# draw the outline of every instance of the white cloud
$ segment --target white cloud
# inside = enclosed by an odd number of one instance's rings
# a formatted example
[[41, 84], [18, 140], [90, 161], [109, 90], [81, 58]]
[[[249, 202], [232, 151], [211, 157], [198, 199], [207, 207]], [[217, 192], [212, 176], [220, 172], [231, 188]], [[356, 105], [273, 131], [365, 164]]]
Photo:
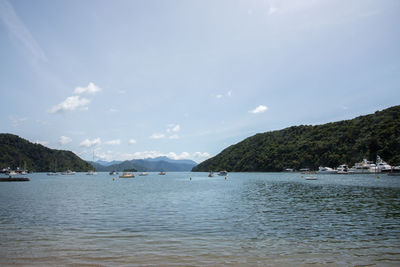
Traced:
[[232, 91], [228, 91], [227, 94], [228, 97], [231, 97], [232, 95]]
[[183, 152], [180, 154], [179, 155], [173, 152], [169, 152], [166, 156], [171, 159], [178, 160], [184, 159], [188, 159], [190, 158], [190, 154], [187, 152]]
[[59, 138], [59, 142], [61, 145], [65, 145], [73, 141], [72, 140], [70, 137], [62, 136]]
[[136, 144], [137, 141], [134, 139], [130, 139], [128, 142], [130, 145], [135, 144]]
[[[206, 152], [196, 152], [192, 154], [187, 152], [183, 152], [179, 154], [174, 152], [164, 153], [157, 151], [145, 151], [130, 153], [125, 153], [110, 151], [104, 152], [96, 151], [95, 155], [95, 159], [100, 159], [109, 161], [114, 160], [122, 160], [143, 159], [147, 158], [166, 157], [177, 160], [188, 159], [194, 159], [198, 161], [203, 161], [211, 156]], [[92, 151], [86, 150], [79, 153], [80, 156], [82, 157], [86, 156], [91, 159], [92, 155]]]
[[150, 138], [151, 139], [160, 139], [165, 138], [165, 135], [163, 134], [157, 133], [155, 133], [151, 135]]
[[28, 120], [28, 118], [26, 117], [22, 117], [12, 116], [13, 115], [9, 116], [9, 120], [10, 119], [13, 126], [13, 127], [17, 127], [21, 124]]
[[217, 94], [216, 97], [217, 98], [219, 99], [223, 97], [223, 95], [221, 94]]
[[167, 128], [166, 132], [169, 133], [175, 132], [175, 133], [180, 131], [180, 125], [178, 124], [169, 124], [167, 127]]
[[120, 111], [118, 109], [110, 108], [108, 110], [109, 113], [114, 113]]
[[209, 158], [210, 156], [210, 154], [206, 152], [195, 152], [193, 155], [194, 157], [199, 158]]
[[248, 112], [255, 114], [262, 113], [266, 111], [267, 109], [268, 111], [268, 107], [263, 105], [260, 105], [254, 109]]
[[90, 82], [88, 86], [86, 87], [79, 87], [79, 86], [75, 88], [74, 93], [75, 94], [81, 94], [85, 93], [90, 94], [96, 94], [96, 93], [101, 91], [101, 88], [95, 85], [94, 83]]
[[90, 102], [91, 101], [85, 98], [80, 98], [80, 96], [72, 96], [70, 97], [69, 97], [59, 104], [51, 108], [50, 113], [54, 113], [68, 111], [72, 111], [77, 109], [86, 110], [89, 108], [87, 106]]
[[105, 144], [110, 145], [120, 145], [121, 141], [118, 139], [114, 139], [116, 140], [112, 140], [105, 142]]
[[80, 143], [80, 146], [83, 147], [92, 147], [96, 145], [100, 145], [101, 144], [101, 140], [100, 138], [96, 138], [92, 140], [86, 139]]
[[179, 139], [179, 135], [175, 134], [174, 134], [170, 136], [169, 135], [169, 139]]
[[25, 48], [32, 56], [36, 60], [47, 61], [45, 54], [36, 41], [29, 30], [19, 18], [11, 4], [5, 0], [0, 2], [0, 21], [2, 20], [5, 25], [7, 29], [16, 39], [22, 43]]

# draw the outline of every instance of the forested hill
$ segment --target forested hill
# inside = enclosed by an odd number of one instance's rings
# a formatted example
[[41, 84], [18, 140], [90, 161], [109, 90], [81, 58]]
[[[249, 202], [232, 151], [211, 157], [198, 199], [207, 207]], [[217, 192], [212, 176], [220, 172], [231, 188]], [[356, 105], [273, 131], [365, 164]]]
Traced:
[[292, 168], [297, 169], [307, 167], [313, 169], [323, 166], [335, 167], [345, 163], [352, 166], [355, 162], [359, 162], [364, 158], [375, 161], [377, 154], [391, 165], [400, 165], [400, 106], [395, 106], [390, 108], [367, 115], [348, 120], [313, 126], [295, 126], [280, 130], [257, 134], [227, 148], [214, 157], [207, 160], [194, 167], [192, 171], [216, 171], [220, 170], [237, 171], [281, 171], [285, 168]]
[[34, 144], [24, 139], [12, 134], [0, 134], [0, 169], [10, 167], [15, 170], [17, 167], [24, 168], [25, 165], [28, 170], [39, 172], [55, 171], [64, 171], [69, 169], [75, 171], [86, 171], [93, 168], [90, 164], [80, 158], [70, 151], [56, 150], [45, 147], [39, 144]]

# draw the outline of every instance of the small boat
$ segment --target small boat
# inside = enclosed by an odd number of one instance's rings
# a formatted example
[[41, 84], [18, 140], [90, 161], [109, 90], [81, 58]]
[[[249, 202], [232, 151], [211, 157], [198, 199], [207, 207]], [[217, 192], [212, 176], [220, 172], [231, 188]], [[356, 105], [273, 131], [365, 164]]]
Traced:
[[366, 160], [368, 159], [363, 159], [363, 161], [359, 163], [355, 163], [355, 165], [347, 171], [352, 174], [359, 174], [372, 173], [376, 173], [377, 171], [377, 169], [376, 164], [375, 164], [371, 161]]
[[48, 173], [47, 174], [47, 175], [52, 176], [58, 175], [58, 173], [56, 172], [50, 172]]
[[337, 170], [335, 170], [329, 167], [326, 167], [320, 166], [318, 172], [318, 174], [333, 174], [337, 173]]
[[229, 173], [225, 170], [223, 171], [221, 171], [217, 174], [220, 176], [225, 176]]
[[214, 174], [211, 170], [208, 175], [208, 177], [214, 177]]
[[110, 174], [108, 175], [118, 175], [118, 172], [114, 171], [112, 171], [108, 173]]
[[139, 173], [139, 176], [146, 176], [149, 174], [146, 172], [143, 172]]
[[132, 173], [128, 172], [124, 172], [121, 176], [118, 177], [121, 178], [133, 178], [136, 176]]
[[162, 171], [158, 174], [161, 175], [166, 175], [166, 172]]
[[17, 171], [11, 170], [7, 172], [6, 171], [6, 175], [13, 176], [13, 175], [17, 175], [19, 173], [15, 172]]
[[76, 172], [69, 170], [66, 171], [61, 173], [63, 175], [75, 175], [76, 173]]
[[306, 175], [305, 180], [316, 180], [319, 179], [315, 176], [307, 176]]
[[376, 165], [378, 173], [379, 172], [390, 172], [392, 170], [392, 166], [388, 164], [384, 161], [381, 159], [379, 155], [377, 155]]
[[93, 170], [91, 170], [87, 172], [86, 175], [97, 175], [97, 172]]
[[301, 172], [301, 174], [317, 174], [317, 172], [315, 171], [309, 171], [311, 170], [307, 171]]
[[0, 178], [0, 182], [19, 182], [30, 181], [30, 179], [26, 177], [13, 177], [9, 176], [8, 178]]

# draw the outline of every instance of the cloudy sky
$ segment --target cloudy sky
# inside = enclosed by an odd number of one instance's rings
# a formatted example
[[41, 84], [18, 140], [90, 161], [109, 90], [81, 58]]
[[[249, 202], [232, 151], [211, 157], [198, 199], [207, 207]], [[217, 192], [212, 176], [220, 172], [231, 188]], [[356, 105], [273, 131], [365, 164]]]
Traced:
[[84, 1], [0, 0], [0, 84], [1, 96], [0, 115], [1, 121], [0, 132], [14, 133], [33, 142], [38, 142], [52, 148], [72, 150], [84, 159], [91, 159], [95, 150], [95, 159], [120, 160], [168, 155], [172, 158], [188, 158], [199, 162], [218, 153], [226, 147], [254, 134], [302, 124], [317, 124], [351, 118], [400, 104], [400, 0], [304, 1], [223, 0], [199, 1], [130, 1]]

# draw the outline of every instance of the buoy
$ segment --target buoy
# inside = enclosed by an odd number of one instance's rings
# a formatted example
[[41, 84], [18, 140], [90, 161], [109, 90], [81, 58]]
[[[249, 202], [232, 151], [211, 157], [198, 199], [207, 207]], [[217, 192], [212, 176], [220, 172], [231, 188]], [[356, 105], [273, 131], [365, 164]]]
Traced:
[[115, 178], [113, 178], [113, 181], [115, 181]]
[[377, 176], [377, 179], [380, 179], [380, 176]]
[[225, 177], [225, 181], [227, 179], [226, 175]]
[[192, 177], [190, 177], [190, 180], [192, 180]]

